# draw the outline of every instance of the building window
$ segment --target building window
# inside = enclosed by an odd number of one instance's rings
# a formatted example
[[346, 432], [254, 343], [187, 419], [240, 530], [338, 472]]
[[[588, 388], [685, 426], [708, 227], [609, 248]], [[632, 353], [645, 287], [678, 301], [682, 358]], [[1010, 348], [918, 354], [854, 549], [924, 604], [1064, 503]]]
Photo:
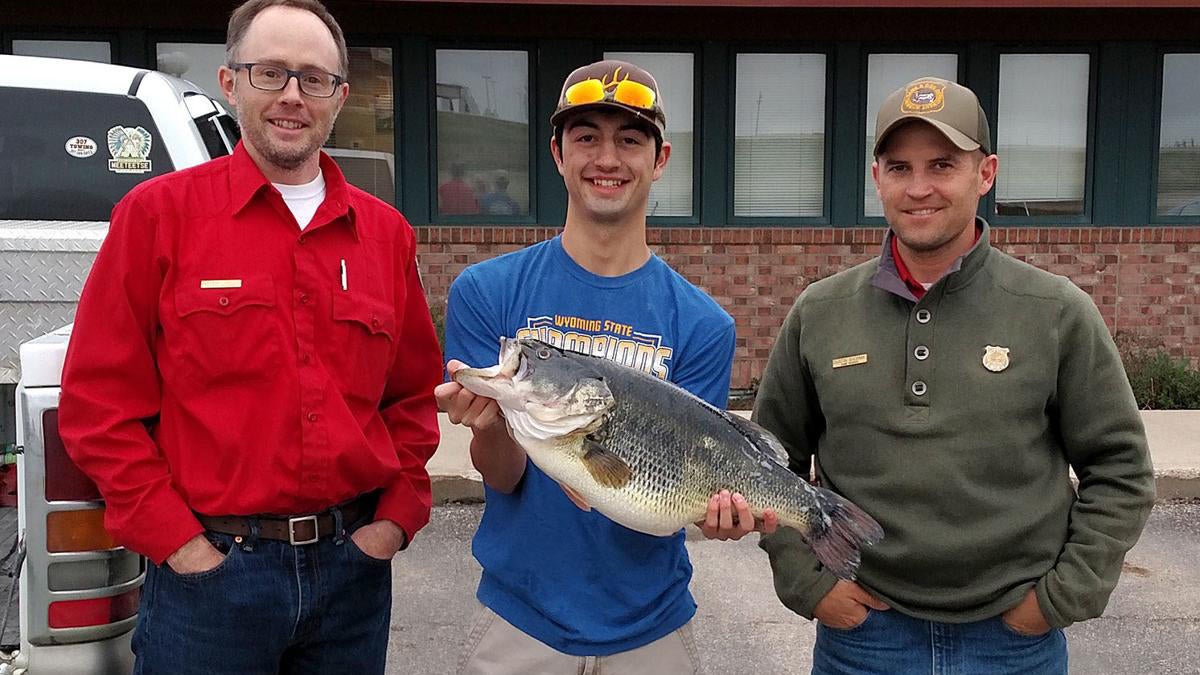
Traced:
[[482, 219], [493, 216], [526, 216], [530, 214], [530, 193], [529, 54], [525, 51], [438, 49], [436, 53], [436, 73], [437, 211], [439, 216], [475, 216]]
[[108, 63], [111, 63], [111, 44], [105, 41], [53, 40], [13, 39], [12, 44], [12, 51], [13, 55], [34, 56], [71, 59]]
[[226, 63], [226, 53], [224, 44], [202, 43], [183, 43], [161, 42], [156, 44], [156, 68], [161, 72], [188, 80], [199, 87], [211, 97], [225, 104], [236, 117], [236, 112], [225, 101], [217, 75], [218, 68]]
[[1200, 107], [1200, 53], [1164, 54], [1163, 67], [1161, 113], [1160, 123], [1156, 214], [1166, 216], [1200, 216], [1200, 115], [1196, 114]]
[[694, 128], [694, 55], [690, 53], [642, 52], [612, 52], [604, 52], [604, 58], [620, 60], [635, 64], [651, 73], [658, 83], [667, 120], [665, 140], [671, 143], [670, 160], [661, 178], [652, 185], [647, 205], [647, 216], [691, 216], [693, 212], [694, 162], [695, 133]]
[[1088, 54], [1001, 54], [1000, 59], [999, 102], [996, 129], [1000, 167], [996, 189], [996, 214], [1020, 216], [1083, 215], [1087, 159], [1090, 58]]
[[740, 217], [820, 217], [824, 212], [826, 56], [822, 54], [737, 54], [736, 73], [734, 160], [734, 215]]
[[349, 47], [349, 96], [338, 117], [324, 150], [338, 163], [348, 182], [391, 204], [396, 204], [395, 149], [395, 113], [393, 81], [392, 50], [388, 48]]
[[957, 82], [958, 56], [954, 54], [877, 53], [869, 55], [865, 124], [865, 152], [864, 217], [883, 217], [883, 208], [876, 191], [871, 169], [874, 159], [875, 130], [879, 107], [887, 96], [900, 87], [917, 78], [929, 76]]

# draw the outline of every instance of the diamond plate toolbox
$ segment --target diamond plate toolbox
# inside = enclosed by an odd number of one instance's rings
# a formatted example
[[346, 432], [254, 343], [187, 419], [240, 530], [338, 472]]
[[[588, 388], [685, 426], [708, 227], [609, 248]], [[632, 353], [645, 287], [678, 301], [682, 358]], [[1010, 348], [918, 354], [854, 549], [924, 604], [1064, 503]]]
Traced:
[[20, 344], [71, 322], [85, 280], [109, 225], [102, 222], [25, 221], [0, 221], [0, 384], [15, 383], [19, 377], [18, 353]]

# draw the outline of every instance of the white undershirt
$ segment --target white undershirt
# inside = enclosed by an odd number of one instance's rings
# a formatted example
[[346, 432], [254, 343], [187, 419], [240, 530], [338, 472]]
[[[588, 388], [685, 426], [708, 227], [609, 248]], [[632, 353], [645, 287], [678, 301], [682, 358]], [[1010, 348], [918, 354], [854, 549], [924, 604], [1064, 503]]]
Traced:
[[305, 229], [324, 200], [326, 192], [326, 187], [323, 175], [320, 171], [316, 178], [311, 182], [299, 185], [292, 185], [273, 183], [274, 187], [279, 191], [289, 209], [292, 213], [301, 230]]

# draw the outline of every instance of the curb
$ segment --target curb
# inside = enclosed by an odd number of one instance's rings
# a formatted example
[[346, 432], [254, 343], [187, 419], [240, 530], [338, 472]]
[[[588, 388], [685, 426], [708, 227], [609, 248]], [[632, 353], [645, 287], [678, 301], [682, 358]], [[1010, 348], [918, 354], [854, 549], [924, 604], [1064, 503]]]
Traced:
[[1200, 499], [1200, 470], [1192, 469], [1174, 469], [1176, 470], [1155, 471], [1156, 498], [1157, 502], [1177, 500], [1189, 500]]
[[434, 507], [449, 504], [466, 504], [481, 503], [485, 500], [482, 480], [458, 476], [431, 476], [433, 503]]

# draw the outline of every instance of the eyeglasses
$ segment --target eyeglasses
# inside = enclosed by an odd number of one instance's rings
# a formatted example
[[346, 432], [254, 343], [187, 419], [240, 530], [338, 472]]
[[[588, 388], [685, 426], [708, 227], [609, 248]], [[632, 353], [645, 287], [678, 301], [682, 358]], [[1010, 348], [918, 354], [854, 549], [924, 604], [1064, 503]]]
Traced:
[[593, 103], [609, 100], [644, 110], [650, 111], [654, 109], [656, 98], [655, 91], [648, 86], [629, 79], [607, 82], [593, 78], [571, 85], [565, 92], [566, 104], [575, 105]]
[[235, 70], [248, 70], [250, 85], [263, 91], [279, 91], [286, 87], [291, 78], [295, 77], [302, 93], [312, 97], [327, 98], [333, 96], [340, 84], [347, 80], [343, 77], [317, 69], [298, 71], [267, 63], [232, 63], [228, 66]]

